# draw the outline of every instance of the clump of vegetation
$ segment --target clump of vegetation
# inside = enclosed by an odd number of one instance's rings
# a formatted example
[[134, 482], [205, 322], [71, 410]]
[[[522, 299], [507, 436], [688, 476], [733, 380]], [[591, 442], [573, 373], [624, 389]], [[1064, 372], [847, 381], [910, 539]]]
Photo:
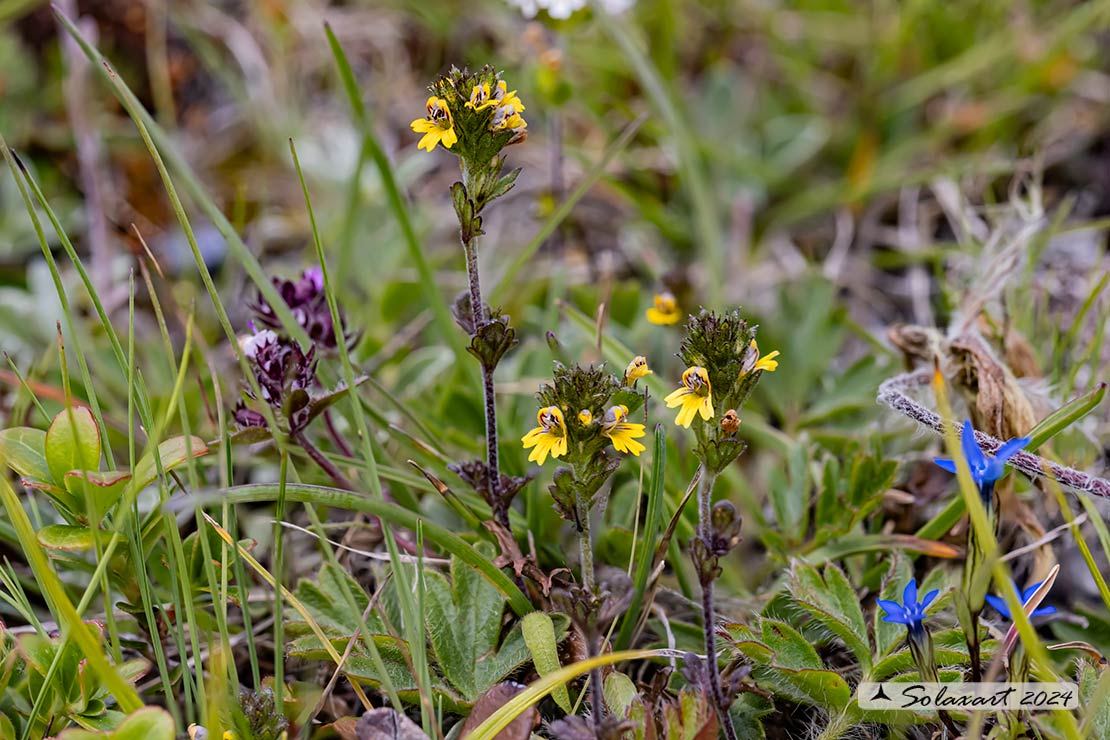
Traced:
[[[0, 738], [471, 740], [713, 738], [1110, 738], [1110, 617], [1106, 381], [1109, 304], [1101, 83], [1109, 70], [1097, 43], [1102, 6], [1054, 3], [856, 8], [802, 4], [560, 3], [453, 5], [327, 7], [322, 27], [305, 22], [321, 9], [291, 0], [254, 9], [143, 4], [128, 15], [71, 5], [0, 4], [2, 68], [34, 69], [44, 91], [1, 71], [0, 147], [9, 172], [0, 187], [6, 370], [0, 374], [0, 547]], [[991, 683], [1011, 703], [951, 699], [966, 687]]]

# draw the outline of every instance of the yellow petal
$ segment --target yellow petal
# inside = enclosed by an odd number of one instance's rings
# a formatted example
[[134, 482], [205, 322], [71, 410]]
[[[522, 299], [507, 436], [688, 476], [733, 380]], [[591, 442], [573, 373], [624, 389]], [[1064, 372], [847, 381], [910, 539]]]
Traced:
[[683, 403], [683, 404], [676, 418], [676, 424], [684, 427], [685, 428], [689, 428], [696, 413], [697, 405], [692, 403]]
[[453, 127], [446, 130], [442, 135], [442, 143], [445, 148], [449, 149], [456, 143], [458, 138], [453, 128]]
[[653, 307], [646, 310], [646, 317], [649, 322], [659, 325], [672, 325], [676, 323], [680, 320], [681, 316], [680, 312], [664, 312]]
[[673, 408], [682, 403], [685, 396], [689, 395], [689, 390], [684, 387], [680, 387], [680, 388], [672, 392], [664, 398], [664, 400], [668, 408]]
[[438, 128], [435, 128], [429, 131], [423, 136], [418, 144], [418, 149], [423, 149], [429, 152], [432, 152], [442, 136]]

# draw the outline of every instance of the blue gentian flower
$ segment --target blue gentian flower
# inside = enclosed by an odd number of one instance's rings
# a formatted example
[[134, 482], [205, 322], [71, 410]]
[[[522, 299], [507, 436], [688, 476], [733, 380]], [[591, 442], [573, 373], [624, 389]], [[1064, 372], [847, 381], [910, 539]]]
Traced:
[[[1004, 617], [1008, 619], [1013, 619], [1006, 603], [1002, 598], [989, 593], [985, 598], [990, 605]], [[1012, 585], [1022, 604], [1026, 604], [1039, 587], [1043, 584], [1044, 580], [1032, 585], [1023, 591], [1019, 592], [1016, 583]], [[1032, 618], [1050, 615], [1056, 613], [1056, 608], [1051, 606], [1046, 606], [1035, 609], [1030, 616]]]
[[911, 633], [923, 631], [923, 622], [927, 615], [925, 610], [937, 597], [939, 590], [935, 589], [926, 594], [922, 600], [918, 602], [918, 587], [915, 579], [911, 579], [906, 586], [903, 593], [903, 604], [888, 600], [878, 599], [877, 603], [884, 610], [885, 614], [882, 618], [885, 622], [905, 625], [910, 629]]
[[[976, 440], [971, 420], [965, 420], [962, 430], [961, 443], [963, 453], [968, 463], [973, 480], [985, 494], [993, 489], [993, 484], [1005, 474], [1005, 466], [1010, 457], [1027, 446], [1031, 439], [1027, 437], [1016, 438], [1002, 444], [993, 458], [988, 458], [983, 452]], [[955, 460], [946, 458], [935, 458], [934, 462], [948, 472], [955, 473], [957, 469]]]

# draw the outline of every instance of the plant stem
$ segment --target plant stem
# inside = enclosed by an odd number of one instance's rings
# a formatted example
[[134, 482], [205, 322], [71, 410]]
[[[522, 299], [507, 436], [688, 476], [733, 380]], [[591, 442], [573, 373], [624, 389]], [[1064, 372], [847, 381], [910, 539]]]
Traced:
[[[702, 589], [703, 627], [706, 658], [706, 669], [711, 694], [721, 728], [727, 740], [737, 740], [737, 735], [728, 711], [728, 702], [722, 689], [716, 647], [716, 626], [714, 596], [714, 587], [715, 575], [699, 573]], [[711, 506], [713, 486], [716, 478], [716, 474], [704, 468], [697, 492], [699, 518], [697, 535], [709, 553], [712, 540]]]
[[[579, 538], [580, 564], [582, 583], [589, 599], [596, 605], [596, 577], [592, 551], [592, 540], [590, 522], [590, 506], [586, 499], [580, 496], [576, 500], [577, 527]], [[594, 730], [599, 727], [600, 720], [604, 715], [603, 686], [600, 668], [595, 668], [590, 671], [590, 700]], [[593, 658], [601, 654], [603, 638], [595, 625], [588, 631], [594, 634], [587, 634], [589, 658]]]
[[590, 523], [590, 509], [588, 504], [583, 498], [579, 497], [576, 502], [578, 524], [577, 528], [579, 537], [580, 563], [581, 575], [583, 587], [593, 596], [596, 588], [596, 581], [592, 550], [592, 541]]
[[[509, 519], [508, 508], [502, 495], [499, 469], [494, 371], [494, 367], [484, 361], [480, 363], [483, 381], [483, 392], [487, 457], [487, 485], [492, 511], [497, 522], [511, 534], [512, 530]], [[488, 320], [483, 307], [479, 277], [476, 237], [472, 237], [468, 240], [462, 240], [466, 261], [472, 320], [475, 333], [484, 327]]]
[[311, 442], [303, 432], [299, 431], [292, 434], [292, 441], [299, 445], [318, 466], [341, 488], [351, 491], [359, 490], [338, 468], [334, 463], [330, 460], [317, 448]]

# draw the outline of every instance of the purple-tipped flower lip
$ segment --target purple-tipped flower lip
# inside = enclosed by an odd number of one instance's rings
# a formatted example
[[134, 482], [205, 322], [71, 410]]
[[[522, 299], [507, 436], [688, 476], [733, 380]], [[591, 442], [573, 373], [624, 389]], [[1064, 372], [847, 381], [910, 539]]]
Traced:
[[[1012, 615], [1004, 599], [998, 596], [989, 593], [985, 598], [990, 605], [1002, 616], [1007, 619], [1012, 619]], [[1014, 591], [1024, 606], [1045, 581], [1041, 581], [1034, 584], [1023, 590], [1019, 591], [1016, 584], [1012, 584]], [[1052, 606], [1046, 606], [1035, 609], [1029, 616], [1033, 618], [1051, 615], [1056, 613], [1057, 609]]]
[[[967, 461], [974, 482], [981, 487], [992, 484], [1004, 476], [1007, 461], [1016, 453], [1025, 448], [1030, 442], [1030, 438], [1024, 437], [1012, 439], [1002, 444], [993, 458], [988, 458], [981, 449], [975, 437], [974, 429], [970, 420], [965, 420], [961, 434], [961, 446], [963, 455]], [[956, 461], [948, 458], [935, 458], [934, 463], [952, 474], [957, 472]]]
[[883, 621], [890, 623], [902, 624], [912, 628], [920, 627], [927, 615], [926, 610], [930, 604], [934, 601], [939, 593], [938, 588], [928, 592], [919, 603], [918, 598], [918, 587], [915, 579], [910, 579], [903, 592], [903, 603], [882, 599], [877, 600], [878, 605], [884, 610]]

